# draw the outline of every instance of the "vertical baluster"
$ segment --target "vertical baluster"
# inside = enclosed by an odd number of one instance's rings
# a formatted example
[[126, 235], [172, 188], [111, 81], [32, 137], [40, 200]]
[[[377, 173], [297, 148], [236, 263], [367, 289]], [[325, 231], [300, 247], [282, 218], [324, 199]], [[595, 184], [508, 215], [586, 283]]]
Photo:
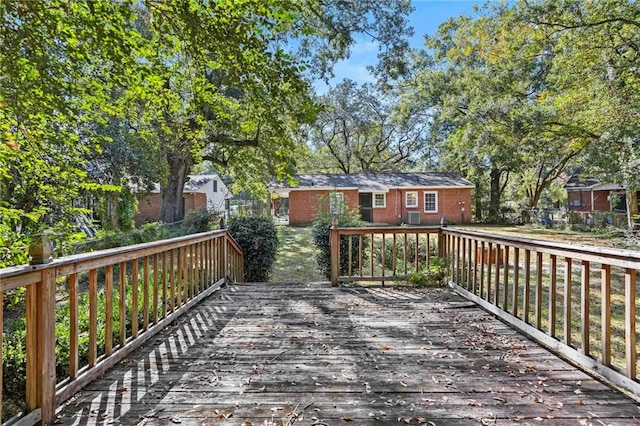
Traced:
[[466, 259], [467, 243], [467, 238], [463, 237], [461, 239], [461, 247], [462, 245], [461, 252], [461, 269], [460, 273], [461, 277], [459, 284], [460, 285], [464, 288], [466, 288], [465, 284], [467, 276], [466, 275], [466, 271], [467, 263]]
[[171, 253], [171, 252], [164, 251], [162, 254], [162, 313], [162, 318], [166, 318], [167, 314], [167, 287], [168, 283], [167, 276], [168, 271], [167, 268], [167, 255]]
[[138, 321], [139, 323], [138, 314], [138, 260], [137, 258], [132, 261], [131, 275], [132, 295], [132, 315], [131, 319], [132, 325], [132, 337], [135, 338], [138, 336]]
[[382, 256], [381, 268], [382, 284], [384, 287], [384, 281], [386, 265], [386, 235], [383, 231], [382, 234]]
[[514, 250], [514, 273], [513, 288], [512, 295], [513, 293], [512, 310], [512, 315], [516, 318], [518, 315], [518, 307], [519, 299], [518, 301], [519, 291], [519, 274], [520, 268], [519, 259], [520, 253], [519, 248], [515, 247]]
[[474, 239], [468, 239], [467, 250], [467, 279], [466, 288], [473, 292], [474, 292], [473, 274], [475, 269], [474, 264], [474, 259], [472, 246], [477, 241]]
[[126, 342], [126, 313], [127, 301], [126, 292], [127, 272], [126, 274], [127, 266], [127, 262], [121, 262], [119, 268], [119, 324], [120, 328], [119, 333], [119, 341], [120, 347], [124, 346]]
[[370, 274], [372, 278], [375, 275], [374, 272], [374, 239], [375, 235], [372, 231], [371, 235], [370, 246]]
[[407, 254], [408, 248], [407, 235], [408, 234], [404, 233], [404, 246], [403, 259], [404, 271], [404, 275], [406, 276], [408, 271], [407, 262]]
[[462, 280], [461, 255], [462, 237], [456, 234], [455, 239], [455, 256], [454, 260], [455, 264], [455, 280], [456, 284], [460, 285]]
[[359, 246], [358, 250], [359, 256], [359, 263], [358, 261], [359, 269], [359, 274], [361, 278], [363, 275], [363, 234], [359, 234]]
[[105, 355], [110, 357], [112, 350], [113, 324], [113, 266], [108, 264], [105, 268]]
[[582, 350], [585, 355], [590, 355], [590, 330], [589, 326], [590, 308], [590, 261], [583, 261], [581, 271], [581, 326], [582, 346]]
[[185, 272], [184, 263], [185, 247], [179, 247], [178, 250], [177, 264], [176, 287], [176, 309], [182, 306], [182, 300], [184, 280], [184, 276]]
[[153, 293], [152, 316], [152, 323], [155, 325], [158, 321], [158, 313], [160, 293], [159, 284], [159, 254], [155, 253], [153, 256]]
[[169, 251], [169, 269], [170, 273], [169, 278], [169, 286], [170, 284], [169, 293], [169, 311], [173, 313], [175, 309], [176, 299], [176, 278], [175, 263], [180, 263], [177, 262], [178, 252], [175, 248]]
[[611, 266], [603, 263], [601, 271], [601, 330], [602, 352], [602, 363], [607, 366], [611, 366]]
[[625, 272], [625, 334], [626, 356], [626, 375], [632, 380], [636, 380], [637, 375], [637, 371], [636, 326], [636, 269], [627, 268]]
[[493, 243], [489, 242], [488, 244], [487, 263], [487, 292], [486, 301], [490, 303], [492, 293], [491, 288], [492, 274], [494, 255], [494, 248]]
[[526, 249], [525, 252], [524, 279], [525, 279], [523, 295], [523, 317], [525, 322], [529, 324], [530, 298], [531, 270], [531, 253], [529, 249]]
[[192, 298], [200, 292], [200, 261], [199, 250], [200, 244], [198, 243], [193, 245], [193, 283]]
[[352, 236], [350, 233], [348, 236], [347, 234], [348, 242], [348, 276], [351, 277], [352, 275], [352, 253], [353, 249], [352, 244]]
[[494, 305], [498, 306], [499, 295], [500, 291], [500, 264], [503, 259], [500, 258], [504, 257], [502, 255], [501, 245], [496, 243], [495, 252], [495, 269], [494, 288], [495, 286], [494, 295]]
[[[428, 268], [430, 264], [431, 248], [431, 240], [430, 235], [427, 231], [426, 236], [426, 252], [425, 256], [426, 266]], [[446, 247], [446, 243], [442, 245]]]
[[397, 241], [396, 234], [394, 231], [392, 241], [393, 241], [392, 254], [392, 276], [394, 277], [396, 276], [396, 272], [397, 248]]
[[548, 317], [548, 332], [551, 337], [556, 337], [556, 304], [557, 282], [557, 259], [556, 255], [550, 255], [550, 279], [549, 294]]
[[149, 326], [149, 276], [149, 256], [144, 256], [143, 263], [143, 330], [146, 331]]
[[478, 294], [478, 248], [479, 244], [477, 239], [473, 239], [473, 247], [472, 251], [473, 259], [473, 268], [472, 287], [472, 291], [474, 294]]
[[540, 330], [541, 329], [542, 311], [542, 287], [543, 281], [543, 256], [542, 252], [536, 252], [536, 276], [535, 299], [535, 327]]
[[[419, 270], [419, 248], [420, 246], [419, 235], [417, 232], [415, 235], [415, 247], [414, 258], [415, 256], [414, 263], [414, 272], [418, 272]], [[427, 241], [429, 237], [429, 234], [427, 234]]]
[[88, 356], [89, 358], [88, 363], [89, 367], [95, 366], [97, 358], [97, 269], [90, 269], [89, 272], [89, 347]]
[[564, 343], [570, 347], [572, 340], [572, 259], [566, 256], [565, 261], [565, 270], [564, 293]]
[[484, 265], [487, 263], [486, 258], [486, 254], [485, 242], [483, 241], [481, 242], [480, 261], [480, 274], [479, 291], [478, 295], [482, 298], [483, 298], [484, 290], [484, 280], [485, 270]]
[[78, 337], [79, 333], [78, 328], [78, 293], [77, 274], [73, 273], [68, 276], [69, 284], [69, 308], [70, 312], [69, 335], [70, 340], [69, 349], [69, 376], [72, 380], [76, 378], [78, 373], [79, 365]]
[[506, 311], [508, 311], [509, 281], [509, 272], [510, 268], [509, 267], [510, 247], [506, 245], [504, 247], [504, 252], [503, 275], [503, 283], [504, 287], [503, 294], [503, 304], [502, 308]]

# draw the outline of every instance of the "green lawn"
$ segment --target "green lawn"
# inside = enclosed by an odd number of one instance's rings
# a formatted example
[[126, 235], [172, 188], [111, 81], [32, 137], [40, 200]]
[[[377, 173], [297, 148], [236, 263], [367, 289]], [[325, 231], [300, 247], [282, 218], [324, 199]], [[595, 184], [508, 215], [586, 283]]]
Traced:
[[570, 244], [575, 244], [590, 245], [608, 247], [619, 247], [620, 243], [619, 238], [612, 238], [611, 233], [591, 231], [593, 232], [583, 232], [557, 228], [548, 228], [532, 226], [496, 225], [470, 225], [466, 226], [456, 226], [456, 228], [467, 229], [475, 231], [491, 233], [523, 238], [552, 241]]
[[328, 280], [318, 272], [315, 256], [315, 248], [310, 227], [301, 227], [279, 226], [278, 231], [279, 247], [277, 252], [274, 266], [270, 281], [275, 282], [284, 282], [293, 283], [323, 281]]

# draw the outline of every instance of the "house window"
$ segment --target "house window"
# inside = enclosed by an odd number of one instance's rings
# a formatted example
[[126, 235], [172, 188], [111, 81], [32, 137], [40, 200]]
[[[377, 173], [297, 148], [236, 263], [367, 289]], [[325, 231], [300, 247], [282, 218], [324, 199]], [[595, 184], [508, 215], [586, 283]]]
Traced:
[[330, 192], [329, 195], [329, 202], [330, 214], [334, 215], [338, 215], [344, 213], [345, 209], [344, 202], [344, 193], [338, 192]]
[[216, 179], [214, 179], [213, 182], [213, 192], [218, 192], [218, 187], [217, 183], [218, 183]]
[[424, 211], [428, 213], [436, 213], [438, 210], [438, 196], [437, 198], [438, 193], [436, 192], [425, 192], [424, 195]]
[[418, 193], [416, 192], [406, 192], [405, 197], [406, 202], [406, 206], [407, 208], [414, 207], [418, 207]]
[[375, 193], [374, 196], [374, 201], [373, 206], [377, 208], [382, 208], [386, 207], [386, 194], [384, 193]]

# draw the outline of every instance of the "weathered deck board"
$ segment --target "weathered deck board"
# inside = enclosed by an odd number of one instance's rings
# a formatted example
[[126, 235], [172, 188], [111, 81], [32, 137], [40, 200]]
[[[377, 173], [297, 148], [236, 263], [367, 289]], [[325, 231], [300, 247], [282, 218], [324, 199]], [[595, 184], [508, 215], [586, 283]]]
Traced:
[[570, 366], [446, 288], [424, 292], [386, 288], [331, 288], [324, 284], [250, 284], [229, 286], [212, 295], [181, 320], [85, 389], [61, 410], [59, 423], [71, 425], [124, 424], [264, 424], [340, 424], [380, 424], [397, 423], [449, 425], [480, 424], [639, 424], [640, 410], [638, 403]]

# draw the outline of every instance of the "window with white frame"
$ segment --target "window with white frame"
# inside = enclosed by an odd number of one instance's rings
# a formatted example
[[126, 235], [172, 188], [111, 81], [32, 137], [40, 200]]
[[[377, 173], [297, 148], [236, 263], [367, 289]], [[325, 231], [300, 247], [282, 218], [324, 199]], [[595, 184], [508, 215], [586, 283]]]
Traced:
[[384, 193], [374, 193], [373, 196], [373, 206], [377, 208], [382, 208], [386, 207], [386, 194]]
[[434, 213], [438, 211], [438, 193], [436, 192], [424, 192], [424, 211], [428, 213]]
[[406, 192], [405, 195], [405, 201], [406, 207], [410, 208], [411, 207], [418, 207], [418, 192], [413, 191], [415, 192]]

